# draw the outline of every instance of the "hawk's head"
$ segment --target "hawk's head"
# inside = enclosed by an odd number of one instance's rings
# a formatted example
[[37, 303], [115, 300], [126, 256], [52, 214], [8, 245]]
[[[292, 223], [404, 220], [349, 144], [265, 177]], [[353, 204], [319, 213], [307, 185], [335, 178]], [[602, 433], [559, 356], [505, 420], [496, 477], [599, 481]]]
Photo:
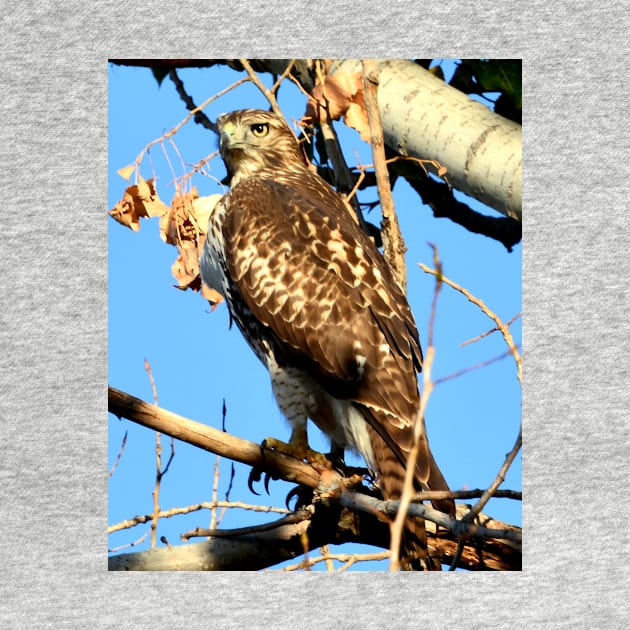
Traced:
[[277, 171], [283, 169], [301, 167], [305, 166], [304, 156], [295, 136], [284, 120], [276, 114], [262, 110], [248, 109], [231, 112], [218, 117], [217, 124], [220, 135], [220, 151], [227, 168], [232, 187], [241, 180], [263, 170]]

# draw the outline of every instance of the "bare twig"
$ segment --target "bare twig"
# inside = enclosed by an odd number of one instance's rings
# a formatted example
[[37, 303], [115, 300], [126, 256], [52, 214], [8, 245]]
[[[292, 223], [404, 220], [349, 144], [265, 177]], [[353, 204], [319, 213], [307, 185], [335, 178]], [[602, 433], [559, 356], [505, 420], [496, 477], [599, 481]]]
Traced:
[[218, 489], [220, 473], [219, 469], [219, 465], [221, 458], [218, 454], [215, 458], [213, 479], [212, 500], [213, 507], [211, 510], [210, 529], [215, 529], [218, 524], [217, 513]]
[[[473, 295], [466, 289], [446, 277], [442, 276], [442, 281], [464, 295], [470, 301], [479, 307], [482, 312], [495, 322], [497, 328], [502, 334], [511, 354], [513, 355], [517, 369], [517, 377], [520, 385], [522, 382], [522, 360], [519, 352], [507, 325], [492, 311], [487, 306], [483, 301]], [[442, 272], [431, 269], [422, 263], [419, 263], [419, 267], [425, 272], [436, 276]]]
[[[217, 518], [217, 503], [219, 479], [220, 473], [219, 464], [221, 459], [220, 455], [216, 455], [214, 467], [214, 476], [212, 496], [213, 507], [211, 511], [210, 528], [212, 529], [216, 528], [222, 519], [223, 515], [225, 512], [225, 508], [221, 511], [221, 515]], [[222, 431], [226, 431], [225, 426], [227, 411], [225, 397], [222, 402]], [[226, 500], [228, 499], [229, 491], [229, 487], [226, 496]]]
[[291, 59], [287, 65], [285, 69], [275, 82], [270, 91], [275, 95], [276, 95], [280, 86], [284, 80], [288, 77], [296, 62], [296, 59]]
[[506, 473], [520, 450], [522, 445], [522, 427], [520, 427], [518, 435], [511, 450], [506, 456], [505, 460], [493, 482], [475, 505], [466, 519], [470, 521], [478, 515], [496, 491], [505, 478]]
[[128, 431], [125, 431], [117, 457], [109, 472], [109, 477], [112, 477], [120, 461], [126, 445]]
[[135, 161], [136, 171], [136, 177], [138, 176], [140, 165], [145, 154], [153, 146], [175, 135], [190, 119], [194, 117], [197, 112], [203, 110], [206, 106], [240, 85], [248, 81], [250, 79], [243, 77], [226, 88], [209, 98], [189, 113], [183, 120], [170, 130], [158, 138], [147, 144], [138, 155]]
[[334, 572], [334, 565], [330, 550], [328, 545], [323, 545], [320, 549], [321, 558], [314, 558], [313, 561], [314, 562], [321, 560], [325, 561], [326, 565], [327, 572]]
[[[328, 572], [336, 572], [332, 561], [337, 561], [345, 564], [338, 569], [338, 572], [344, 572], [353, 565], [360, 562], [384, 560], [390, 556], [390, 551], [385, 551], [372, 553], [356, 554], [339, 553], [335, 554], [328, 551], [328, 546], [321, 547], [321, 555], [309, 559], [308, 563], [311, 567], [322, 562], [326, 562]], [[290, 565], [278, 570], [270, 570], [267, 572], [289, 572], [299, 570], [304, 568], [304, 559], [299, 563]]]
[[284, 118], [282, 111], [277, 101], [273, 92], [268, 89], [260, 79], [255, 71], [247, 59], [244, 58], [239, 60], [248, 75], [248, 79], [260, 90], [269, 102], [274, 113]]
[[372, 59], [362, 60], [363, 76], [364, 98], [366, 106], [370, 131], [372, 152], [375, 168], [377, 186], [382, 212], [382, 234], [384, 257], [392, 270], [400, 286], [406, 292], [406, 269], [404, 256], [406, 249], [396, 214], [391, 189], [385, 154], [384, 139], [377, 97], [379, 79], [377, 63]]
[[181, 534], [181, 539], [185, 541], [197, 537], [218, 537], [229, 538], [248, 535], [268, 531], [282, 527], [288, 524], [294, 524], [309, 520], [312, 516], [312, 511], [307, 509], [303, 509], [296, 512], [290, 512], [285, 516], [273, 522], [232, 529], [206, 529], [200, 528]]
[[[151, 547], [155, 548], [157, 533], [157, 526], [160, 512], [159, 503], [159, 495], [162, 479], [167, 472], [175, 455], [175, 447], [173, 438], [171, 436], [171, 450], [168, 462], [163, 469], [161, 460], [162, 452], [161, 435], [159, 431], [156, 434], [156, 476], [154, 489], [152, 494], [153, 498], [154, 514], [151, 524]], [[145, 357], [144, 362], [145, 368], [149, 377], [153, 394], [154, 404], [158, 406], [158, 398], [157, 391], [150, 364]]]
[[509, 349], [503, 353], [490, 359], [462, 369], [434, 380], [434, 385], [437, 385], [449, 380], [459, 377], [469, 372], [486, 367], [511, 355], [512, 353]]
[[[493, 333], [498, 331], [498, 327], [495, 327], [473, 338], [460, 343], [460, 347], [463, 347], [467, 345], [478, 341]], [[510, 319], [506, 324], [507, 327], [511, 326], [511, 324], [521, 317], [523, 313], [519, 312]]]
[[437, 307], [437, 302], [441, 288], [442, 280], [441, 265], [437, 248], [434, 244], [428, 244], [433, 248], [434, 261], [437, 271], [428, 329], [427, 347], [424, 354], [423, 367], [423, 393], [420, 400], [420, 407], [414, 425], [414, 437], [407, 461], [403, 490], [400, 501], [400, 509], [397, 513], [391, 528], [391, 544], [390, 571], [399, 571], [400, 563], [399, 553], [403, 529], [407, 514], [414, 492], [414, 480], [420, 441], [424, 436], [425, 426], [425, 413], [428, 401], [434, 387], [431, 377], [432, 366], [435, 352], [433, 341], [433, 333]]
[[[502, 334], [506, 344], [516, 363], [518, 381], [522, 386], [522, 360], [520, 354], [507, 325], [481, 300], [473, 295], [467, 290], [444, 276], [441, 269], [436, 266], [436, 270], [432, 270], [423, 264], [419, 264], [423, 271], [440, 277], [442, 281], [461, 293], [474, 304], [495, 323], [496, 327]], [[465, 518], [467, 522], [471, 522], [480, 512], [503, 481], [506, 473], [522, 446], [522, 427], [520, 427], [516, 440], [494, 480], [471, 511]]]
[[[219, 507], [233, 509], [240, 509], [264, 513], [270, 513], [289, 514], [291, 510], [284, 508], [280, 508], [269, 506], [254, 505], [236, 501], [219, 501], [213, 502], [204, 502], [180, 508], [172, 508], [168, 510], [160, 511], [159, 518], [168, 518], [206, 509], [211, 510]], [[151, 513], [146, 515], [139, 515], [131, 519], [125, 520], [108, 527], [108, 534], [127, 529], [132, 528], [138, 525], [148, 522], [154, 517]]]
[[133, 542], [124, 544], [114, 548], [108, 548], [108, 552], [113, 553], [120, 551], [124, 549], [133, 547], [142, 543], [145, 539], [149, 533], [147, 530], [142, 536]]
[[[151, 548], [155, 548], [156, 544], [158, 516], [160, 511], [159, 506], [159, 496], [160, 484], [162, 476], [161, 463], [161, 455], [162, 451], [161, 442], [161, 436], [160, 432], [156, 432], [156, 474], [155, 485], [152, 493], [154, 510], [151, 525]], [[149, 378], [153, 394], [154, 405], [158, 406], [158, 397], [154, 379], [150, 365], [146, 357], [144, 360], [144, 366]]]
[[219, 155], [219, 151], [214, 151], [195, 164], [189, 166], [189, 169], [182, 175], [174, 178], [171, 183], [175, 185], [176, 189], [176, 195], [186, 181], [192, 178], [195, 173], [199, 172], [213, 180], [217, 185], [225, 190], [225, 187], [219, 179], [213, 176], [208, 172], [204, 170], [204, 166], [213, 159]]
[[341, 193], [354, 212], [354, 216], [365, 233], [369, 234], [358, 200], [354, 194], [347, 194], [354, 189], [352, 173], [345, 160], [337, 135], [328, 115], [329, 109], [328, 100], [326, 93], [325, 63], [321, 61], [315, 61], [315, 68], [322, 91], [323, 105], [327, 115], [320, 117], [319, 123], [326, 148], [335, 176], [336, 189]]
[[[455, 499], [463, 499], [478, 498], [482, 496], [486, 489], [476, 489], [472, 490], [446, 491], [422, 491], [415, 494], [412, 499], [414, 501], [429, 501], [446, 499], [450, 498]], [[494, 498], [505, 498], [522, 501], [522, 492], [513, 490], [498, 490], [493, 494]]]

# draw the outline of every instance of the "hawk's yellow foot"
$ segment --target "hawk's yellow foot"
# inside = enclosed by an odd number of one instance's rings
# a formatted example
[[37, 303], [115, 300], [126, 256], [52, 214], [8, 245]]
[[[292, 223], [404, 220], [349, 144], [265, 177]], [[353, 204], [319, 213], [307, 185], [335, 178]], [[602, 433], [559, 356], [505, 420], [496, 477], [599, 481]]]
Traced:
[[264, 450], [273, 450], [305, 462], [309, 463], [317, 470], [326, 470], [332, 467], [331, 463], [324, 454], [313, 450], [309, 447], [307, 442], [300, 439], [294, 440], [292, 435], [292, 439], [287, 443], [272, 437], [269, 437], [262, 441], [261, 448]]

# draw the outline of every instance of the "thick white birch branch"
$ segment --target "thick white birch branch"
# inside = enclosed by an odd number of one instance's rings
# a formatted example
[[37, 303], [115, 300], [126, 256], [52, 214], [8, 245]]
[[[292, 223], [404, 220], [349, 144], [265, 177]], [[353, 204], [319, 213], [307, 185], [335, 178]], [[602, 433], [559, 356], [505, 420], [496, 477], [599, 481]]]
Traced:
[[[378, 60], [379, 77], [378, 100], [386, 144], [403, 155], [438, 161], [448, 169], [447, 177], [452, 186], [504, 214], [520, 220], [522, 216], [522, 126], [494, 113], [486, 107], [409, 60]], [[361, 60], [342, 60], [339, 65], [340, 70], [353, 73], [361, 71]]]

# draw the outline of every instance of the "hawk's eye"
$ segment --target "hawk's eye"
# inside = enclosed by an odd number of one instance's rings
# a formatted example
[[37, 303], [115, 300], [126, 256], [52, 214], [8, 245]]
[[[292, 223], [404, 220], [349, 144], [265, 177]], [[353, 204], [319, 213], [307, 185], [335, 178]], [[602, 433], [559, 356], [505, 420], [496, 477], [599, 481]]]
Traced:
[[263, 137], [267, 135], [269, 131], [269, 125], [266, 123], [257, 123], [250, 126], [251, 130], [254, 136], [259, 138]]

